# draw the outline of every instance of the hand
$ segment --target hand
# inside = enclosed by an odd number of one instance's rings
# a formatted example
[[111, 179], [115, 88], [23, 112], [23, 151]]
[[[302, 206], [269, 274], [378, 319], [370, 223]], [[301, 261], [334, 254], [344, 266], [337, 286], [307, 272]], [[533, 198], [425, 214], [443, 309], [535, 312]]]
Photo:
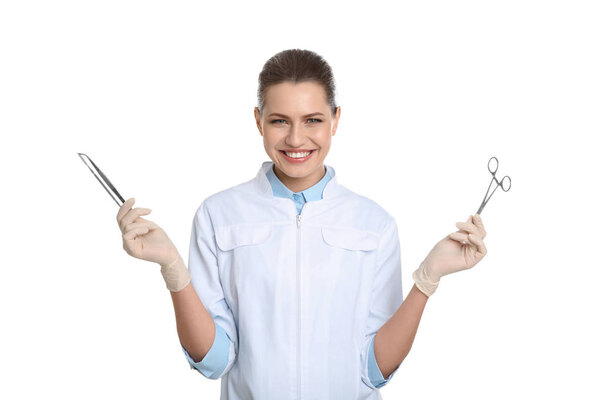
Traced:
[[462, 270], [471, 268], [481, 260], [487, 252], [483, 239], [486, 234], [481, 218], [477, 213], [475, 216], [470, 216], [467, 222], [457, 222], [456, 225], [460, 230], [450, 234], [436, 244], [427, 256], [425, 261], [429, 266], [430, 277], [439, 279], [442, 276]]
[[470, 216], [466, 222], [457, 222], [456, 225], [460, 230], [450, 234], [438, 242], [430, 252], [420, 266], [413, 274], [413, 278], [419, 289], [429, 296], [436, 290], [439, 281], [442, 276], [462, 270], [471, 268], [475, 265], [488, 253], [483, 240], [486, 234], [480, 215], [476, 214], [474, 216]]
[[147, 208], [138, 208], [132, 209], [135, 199], [130, 197], [120, 208], [117, 215], [117, 222], [122, 233], [124, 250], [130, 255], [136, 258], [145, 260], [155, 262], [161, 265], [169, 265], [177, 259], [178, 255], [178, 251], [166, 233], [157, 225], [153, 222], [140, 217], [148, 214], [152, 211]]

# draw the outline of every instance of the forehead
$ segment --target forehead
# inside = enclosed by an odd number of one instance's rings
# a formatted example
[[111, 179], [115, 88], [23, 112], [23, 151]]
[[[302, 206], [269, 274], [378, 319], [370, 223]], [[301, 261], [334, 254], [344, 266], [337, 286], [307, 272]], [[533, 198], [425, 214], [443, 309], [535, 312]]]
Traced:
[[268, 88], [265, 94], [265, 108], [273, 112], [287, 112], [291, 113], [295, 112], [302, 113], [307, 112], [321, 111], [328, 107], [328, 103], [325, 91], [322, 85], [313, 81], [300, 82], [302, 83], [284, 82], [273, 85]]

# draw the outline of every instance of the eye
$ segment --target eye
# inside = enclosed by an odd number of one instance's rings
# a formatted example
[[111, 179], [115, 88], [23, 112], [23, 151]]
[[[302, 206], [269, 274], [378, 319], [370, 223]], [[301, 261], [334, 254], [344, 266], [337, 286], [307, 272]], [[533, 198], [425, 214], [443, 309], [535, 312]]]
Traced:
[[277, 123], [279, 121], [286, 121], [282, 119], [275, 119], [277, 120], [272, 120], [269, 122], [273, 123]]
[[312, 121], [318, 122], [322, 122], [322, 120], [315, 118], [312, 118], [308, 119], [309, 122]]

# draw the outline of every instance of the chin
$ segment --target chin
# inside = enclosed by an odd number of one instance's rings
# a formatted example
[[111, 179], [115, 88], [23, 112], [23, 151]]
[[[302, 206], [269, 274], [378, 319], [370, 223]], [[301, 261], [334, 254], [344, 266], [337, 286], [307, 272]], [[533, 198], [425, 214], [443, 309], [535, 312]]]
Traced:
[[284, 165], [285, 161], [280, 162], [282, 163], [275, 163], [275, 165], [279, 171], [281, 171], [287, 176], [293, 178], [301, 178], [307, 176], [310, 172], [303, 166], [292, 167]]

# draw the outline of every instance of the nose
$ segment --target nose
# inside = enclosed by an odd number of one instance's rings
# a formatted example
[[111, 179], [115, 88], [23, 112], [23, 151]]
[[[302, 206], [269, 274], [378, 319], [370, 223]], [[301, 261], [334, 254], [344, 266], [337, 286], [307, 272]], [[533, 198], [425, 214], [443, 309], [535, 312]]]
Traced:
[[298, 147], [305, 143], [306, 141], [305, 135], [303, 131], [302, 127], [297, 124], [293, 124], [289, 129], [288, 134], [286, 138], [285, 143], [291, 147]]

